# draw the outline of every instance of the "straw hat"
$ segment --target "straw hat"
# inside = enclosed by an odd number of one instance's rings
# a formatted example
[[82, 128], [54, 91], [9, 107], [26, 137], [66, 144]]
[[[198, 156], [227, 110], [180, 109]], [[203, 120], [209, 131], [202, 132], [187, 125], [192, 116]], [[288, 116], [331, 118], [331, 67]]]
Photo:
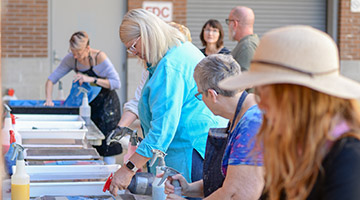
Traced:
[[333, 40], [325, 33], [308, 26], [288, 26], [269, 31], [262, 37], [252, 60], [249, 71], [236, 76], [230, 77], [218, 83], [220, 87], [227, 90], [244, 89], [256, 86], [280, 83], [287, 83], [305, 86], [326, 94], [348, 99], [356, 99], [360, 97], [360, 84], [339, 74], [339, 58], [337, 46]]

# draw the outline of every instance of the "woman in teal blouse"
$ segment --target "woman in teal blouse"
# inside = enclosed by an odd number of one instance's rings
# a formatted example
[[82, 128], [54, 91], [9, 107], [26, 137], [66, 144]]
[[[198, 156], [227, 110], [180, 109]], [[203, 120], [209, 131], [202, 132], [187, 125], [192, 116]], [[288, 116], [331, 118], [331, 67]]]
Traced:
[[[118, 189], [125, 189], [129, 184], [137, 168], [141, 168], [152, 156], [151, 149], [157, 149], [167, 153], [165, 160], [167, 166], [174, 168], [183, 174], [186, 179], [191, 182], [195, 181], [193, 176], [195, 171], [191, 171], [199, 164], [193, 165], [194, 157], [199, 157], [200, 165], [204, 156], [208, 129], [214, 127], [226, 127], [226, 120], [222, 118], [214, 116], [202, 101], [197, 100], [195, 96], [197, 89], [193, 75], [194, 69], [197, 64], [204, 56], [192, 43], [186, 41], [183, 34], [153, 14], [143, 9], [135, 9], [130, 11], [125, 15], [120, 28], [120, 38], [127, 48], [128, 52], [139, 57], [148, 67], [149, 77], [143, 88], [141, 97], [139, 103], [139, 117], [144, 133], [145, 138], [140, 144], [134, 155], [129, 158], [124, 167], [120, 168], [115, 174], [110, 188], [110, 192], [115, 195]], [[202, 167], [196, 167], [196, 173], [202, 174]], [[154, 169], [150, 169], [152, 173], [155, 173]]]

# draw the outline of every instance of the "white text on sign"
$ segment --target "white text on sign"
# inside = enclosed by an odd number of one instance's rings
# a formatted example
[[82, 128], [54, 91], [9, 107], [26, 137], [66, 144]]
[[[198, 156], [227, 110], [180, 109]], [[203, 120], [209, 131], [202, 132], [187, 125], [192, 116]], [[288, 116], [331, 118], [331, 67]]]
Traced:
[[148, 1], [144, 1], [143, 4], [143, 9], [145, 9], [153, 13], [162, 19], [167, 22], [171, 22], [172, 20], [173, 10], [173, 6], [172, 2], [162, 2]]

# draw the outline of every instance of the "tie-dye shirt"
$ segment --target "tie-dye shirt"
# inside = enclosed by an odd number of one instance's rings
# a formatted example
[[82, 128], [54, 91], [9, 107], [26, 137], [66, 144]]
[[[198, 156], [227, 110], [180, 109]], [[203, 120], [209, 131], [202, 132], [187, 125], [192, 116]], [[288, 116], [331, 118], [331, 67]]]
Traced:
[[230, 133], [227, 146], [223, 157], [222, 166], [222, 170], [224, 175], [226, 176], [227, 169], [228, 165], [251, 165], [262, 166], [263, 164], [262, 153], [260, 152], [252, 151], [255, 145], [255, 137], [262, 123], [262, 114], [257, 105], [254, 105], [247, 110], [241, 118], [234, 130]]

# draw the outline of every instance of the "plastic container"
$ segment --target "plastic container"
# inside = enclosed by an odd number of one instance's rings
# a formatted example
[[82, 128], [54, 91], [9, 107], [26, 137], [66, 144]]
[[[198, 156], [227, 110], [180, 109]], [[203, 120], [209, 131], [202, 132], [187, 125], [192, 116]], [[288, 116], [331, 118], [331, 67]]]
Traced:
[[150, 168], [155, 162], [157, 158], [158, 160], [158, 164], [156, 167], [156, 175], [152, 184], [152, 199], [161, 200], [165, 200], [166, 198], [166, 194], [164, 193], [165, 189], [165, 182], [159, 185], [161, 178], [159, 178], [156, 176], [163, 173], [161, 167], [165, 166], [165, 163], [164, 158], [166, 155], [165, 153], [159, 150], [154, 150], [153, 148], [152, 153], [153, 151], [153, 156], [150, 163]]
[[[5, 163], [7, 171], [8, 174], [11, 175], [13, 174], [12, 167], [14, 165], [16, 165], [16, 160], [12, 159], [14, 152], [14, 146], [12, 145], [10, 145], [10, 147], [8, 151], [5, 155], [4, 157], [5, 161]], [[9, 131], [10, 137], [10, 144], [12, 144], [16, 142], [15, 135], [14, 131], [12, 130]]]
[[11, 115], [12, 125], [14, 133], [15, 139], [16, 139], [16, 143], [22, 145], [22, 137], [20, 133], [18, 131], [16, 125], [16, 118], [13, 114], [9, 114]]
[[15, 93], [14, 89], [13, 88], [9, 88], [8, 90], [7, 88], [7, 92], [5, 96], [4, 94], [3, 101], [17, 100], [17, 98], [14, 93]]
[[58, 100], [61, 100], [62, 101], [66, 99], [65, 97], [63, 88], [62, 83], [63, 82], [59, 81], [58, 90]]
[[[155, 178], [152, 184], [152, 198], [158, 200], [165, 200], [167, 195], [164, 193], [165, 189], [165, 182], [163, 182], [160, 186], [158, 185], [160, 182], [161, 178], [155, 177]], [[158, 165], [156, 168], [156, 175], [162, 174], [163, 172]]]
[[6, 115], [4, 121], [4, 125], [2, 129], [2, 149], [3, 155], [5, 155], [9, 149], [10, 145], [10, 136], [9, 131], [12, 130], [13, 130], [11, 118], [10, 113], [10, 109], [7, 105], [5, 106], [4, 106], [6, 110]]
[[91, 116], [91, 107], [89, 105], [88, 100], [87, 91], [83, 90], [80, 91], [84, 93], [83, 94], [82, 104], [79, 108], [79, 113], [81, 117], [82, 117], [85, 122], [86, 125], [90, 124]]
[[14, 151], [13, 158], [17, 155], [16, 165], [16, 169], [14, 174], [11, 177], [11, 199], [16, 200], [29, 200], [30, 198], [30, 176], [26, 173], [25, 168], [25, 164], [24, 157], [23, 153], [24, 149], [22, 146], [15, 143], [13, 143], [14, 147]]

